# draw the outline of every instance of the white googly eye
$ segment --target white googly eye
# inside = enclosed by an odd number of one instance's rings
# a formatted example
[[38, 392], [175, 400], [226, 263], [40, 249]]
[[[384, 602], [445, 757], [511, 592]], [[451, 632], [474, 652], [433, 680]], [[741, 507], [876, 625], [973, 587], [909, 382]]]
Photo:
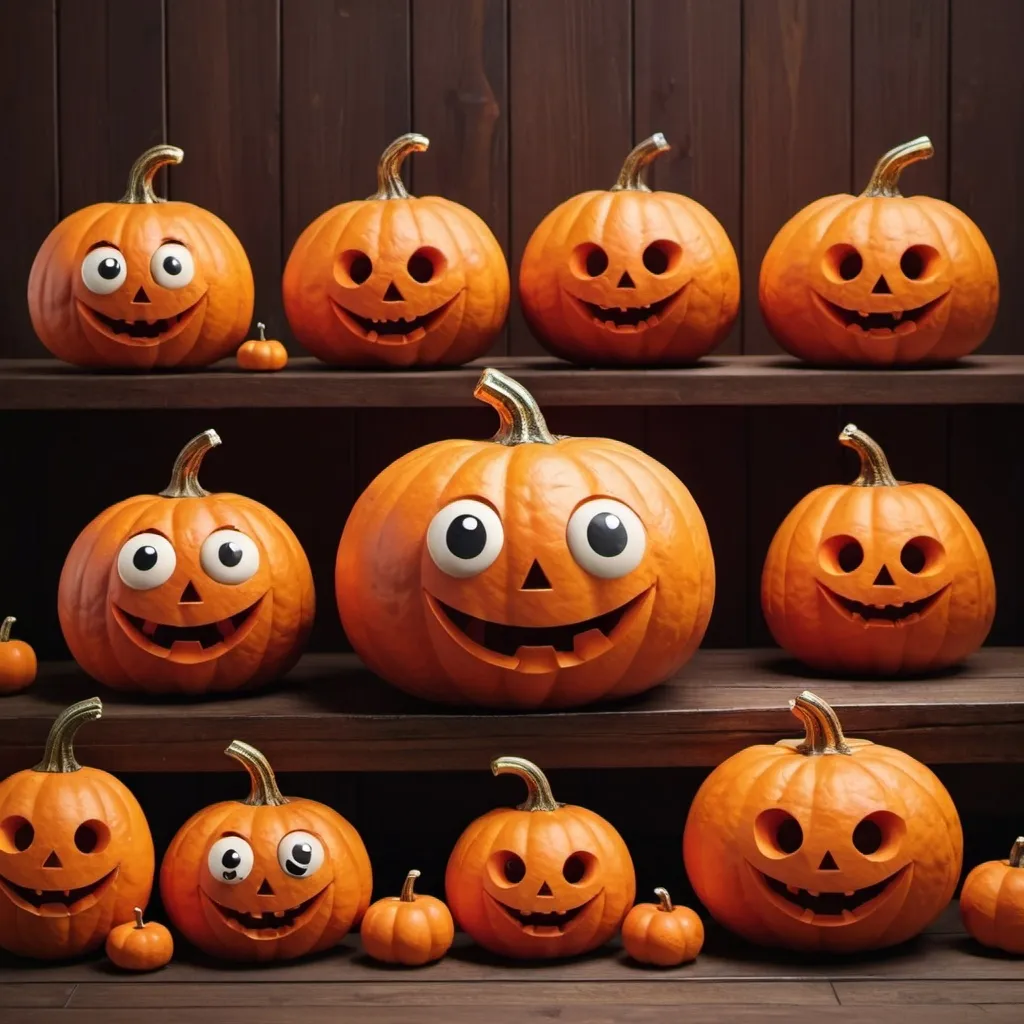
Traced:
[[124, 255], [118, 250], [110, 246], [100, 246], [88, 252], [82, 262], [81, 271], [82, 280], [87, 288], [95, 294], [105, 295], [113, 293], [124, 283], [127, 273], [127, 267]]
[[232, 885], [240, 884], [248, 877], [252, 870], [254, 862], [254, 854], [249, 842], [237, 836], [229, 835], [220, 838], [211, 846], [207, 861], [208, 870], [214, 880]]
[[278, 861], [286, 875], [296, 878], [305, 878], [311, 876], [322, 866], [324, 859], [324, 849], [320, 840], [315, 836], [307, 832], [299, 830], [287, 834], [280, 842], [278, 848]]
[[442, 508], [432, 519], [427, 532], [427, 547], [433, 561], [445, 574], [458, 578], [465, 578], [477, 575], [493, 564], [501, 550], [504, 538], [502, 524], [497, 514], [488, 504], [472, 499], [459, 499]]
[[571, 516], [567, 528], [567, 542], [574, 560], [589, 574], [603, 578], [620, 578], [635, 569], [642, 559], [646, 545], [646, 534], [639, 517], [626, 505], [613, 499], [595, 498], [580, 505]]
[[147, 590], [160, 586], [170, 578], [176, 568], [176, 554], [173, 546], [165, 537], [156, 533], [141, 533], [129, 539], [122, 547], [118, 555], [117, 564], [118, 573], [122, 581], [129, 587], [135, 590]]
[[205, 573], [218, 582], [230, 585], [240, 584], [250, 579], [258, 570], [260, 562], [259, 551], [253, 539], [237, 530], [225, 528], [215, 531], [203, 543], [200, 554], [200, 561]]
[[150, 267], [153, 278], [160, 285], [169, 289], [178, 289], [190, 284], [194, 275], [194, 263], [192, 255], [186, 247], [179, 243], [169, 242], [161, 245], [152, 255]]

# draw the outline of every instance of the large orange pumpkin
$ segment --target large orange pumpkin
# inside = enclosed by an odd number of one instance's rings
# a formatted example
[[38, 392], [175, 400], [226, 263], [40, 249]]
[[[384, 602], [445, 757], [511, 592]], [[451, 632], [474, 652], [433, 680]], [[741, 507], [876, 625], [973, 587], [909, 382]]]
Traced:
[[965, 511], [942, 491], [929, 485], [896, 482], [881, 447], [851, 423], [840, 434], [840, 442], [859, 453], [862, 472], [852, 484], [822, 486], [805, 497], [784, 520], [770, 545], [762, 576], [762, 607], [773, 636], [781, 646], [807, 664], [819, 670], [880, 675], [917, 673], [949, 667], [979, 648], [989, 631], [995, 612], [995, 583], [986, 547]]
[[911, 163], [934, 155], [930, 139], [921, 137], [890, 150], [879, 160], [868, 186], [860, 196], [841, 194], [821, 198], [797, 213], [776, 235], [762, 261], [759, 286], [760, 305], [769, 330], [783, 347], [796, 356], [820, 364], [903, 364], [951, 360], [974, 351], [990, 332], [998, 308], [999, 288], [995, 259], [981, 231], [965, 213], [945, 201], [925, 196], [902, 197], [898, 185], [901, 171]]
[[229, 227], [211, 212], [187, 202], [161, 200], [153, 191], [153, 177], [162, 165], [181, 163], [184, 153], [177, 147], [162, 144], [145, 151], [133, 165], [125, 195], [117, 203], [98, 203], [70, 214], [51, 231], [35, 258], [29, 278], [28, 301], [33, 326], [42, 343], [57, 357], [81, 366], [138, 369], [205, 366], [233, 352], [244, 336], [252, 315], [255, 284], [244, 248]]
[[299, 659], [315, 614], [312, 574], [300, 543], [285, 523], [269, 509], [252, 499], [231, 493], [210, 494], [198, 482], [198, 471], [205, 454], [221, 440], [212, 429], [192, 439], [177, 457], [169, 485], [158, 495], [138, 495], [112, 506], [87, 525], [70, 550], [60, 578], [57, 607], [64, 636], [75, 659], [94, 678], [117, 689], [196, 694], [254, 686], [279, 677]]
[[954, 893], [962, 863], [962, 831], [954, 804], [939, 779], [925, 766], [903, 752], [859, 739], [845, 739], [833, 708], [806, 690], [790, 706], [806, 730], [805, 738], [746, 748], [716, 767], [694, 797], [685, 827], [683, 850], [687, 875], [702, 903], [721, 924], [753, 942], [774, 947], [842, 953], [879, 948], [902, 942], [919, 933], [945, 909]]
[[534, 231], [524, 251], [519, 278], [519, 294], [527, 320], [539, 340], [556, 355], [584, 364], [615, 363], [636, 364], [692, 361], [712, 350], [731, 329], [739, 309], [740, 280], [737, 259], [725, 230], [712, 214], [695, 200], [673, 192], [651, 191], [641, 178], [644, 166], [671, 147], [660, 132], [640, 143], [627, 158], [612, 189], [589, 191], [571, 197], [549, 213]]
[[389, 145], [382, 155], [377, 168], [378, 191], [367, 199], [344, 203], [325, 212], [305, 229], [292, 248], [282, 279], [285, 311], [295, 336], [312, 354], [338, 365], [396, 367], [461, 364], [484, 353], [505, 320], [509, 302], [509, 274], [499, 243], [482, 219], [464, 206], [438, 196], [411, 197], [400, 177], [401, 163], [409, 153], [425, 151], [430, 141], [419, 134], [405, 134]]
[[961, 892], [960, 905], [962, 919], [967, 932], [983, 945], [1014, 954], [1024, 954], [1024, 836], [1016, 838], [1007, 860], [986, 862], [975, 867], [966, 878]]
[[101, 946], [112, 928], [132, 916], [134, 906], [145, 907], [152, 889], [155, 854], [147, 820], [135, 797], [117, 778], [103, 771], [81, 766], [74, 757], [73, 740], [79, 726], [102, 715], [102, 702], [96, 697], [72, 705], [59, 715], [50, 730], [42, 760], [34, 768], [17, 773], [0, 782], [0, 946], [14, 954], [41, 959], [58, 959], [78, 956]]
[[360, 835], [346, 819], [327, 806], [312, 800], [283, 797], [268, 761], [256, 748], [235, 740], [225, 750], [248, 770], [252, 789], [245, 800], [216, 803], [197, 812], [178, 831], [167, 850], [161, 866], [160, 889], [163, 904], [174, 926], [192, 943], [211, 956], [234, 960], [259, 961], [290, 959], [335, 946], [368, 909], [372, 886], [371, 865]]
[[629, 852], [619, 833], [604, 819], [586, 808], [556, 803], [544, 773], [533, 763], [519, 757], [499, 757], [490, 765], [494, 774], [514, 773], [527, 784], [528, 800], [514, 809], [496, 809], [478, 818], [463, 832], [450, 857], [446, 873], [447, 901], [461, 927], [480, 945], [502, 955], [524, 959], [569, 957], [597, 948], [616, 934], [635, 897], [635, 875]]
[[531, 395], [512, 379], [490, 368], [484, 372], [474, 394], [497, 410], [502, 426], [490, 441], [448, 440], [418, 448], [386, 468], [357, 500], [340, 541], [336, 570], [336, 593], [344, 627], [357, 652], [375, 672], [411, 693], [438, 700], [520, 708], [563, 707], [640, 692], [666, 679], [688, 659], [702, 638], [711, 612], [714, 589], [713, 559], [705, 523], [687, 489], [669, 470], [633, 447], [609, 439], [553, 437]]

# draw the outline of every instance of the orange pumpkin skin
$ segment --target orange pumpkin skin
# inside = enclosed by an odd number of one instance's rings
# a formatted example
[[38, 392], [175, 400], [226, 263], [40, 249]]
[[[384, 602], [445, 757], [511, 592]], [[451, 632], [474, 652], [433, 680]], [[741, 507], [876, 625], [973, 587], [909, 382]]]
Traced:
[[960, 900], [961, 917], [968, 933], [983, 945], [1014, 954], [1024, 954], [1024, 837], [1018, 837], [1007, 860], [986, 862], [975, 867], [968, 875], [963, 884]]
[[715, 348], [731, 330], [739, 310], [740, 281], [738, 261], [725, 230], [710, 212], [694, 200], [673, 192], [651, 192], [639, 177], [643, 166], [670, 147], [660, 132], [637, 146], [627, 159], [616, 184], [609, 191], [590, 191], [571, 197], [547, 215], [527, 242], [520, 269], [519, 296], [533, 334], [556, 356], [586, 364], [634, 364], [691, 362]]
[[[176, 461], [170, 485], [159, 495], [140, 495], [121, 502], [104, 511], [82, 531], [67, 556], [58, 588], [58, 612], [65, 639], [76, 661], [94, 678], [116, 689], [195, 695], [257, 686], [282, 676], [298, 660], [312, 625], [315, 601], [311, 570], [300, 543], [284, 522], [264, 505], [238, 494], [209, 494], [197, 482], [200, 460], [221, 439], [211, 430], [191, 440]], [[168, 565], [174, 571], [158, 585], [121, 563], [125, 553], [146, 543], [159, 543], [163, 537], [154, 571], [163, 574]], [[232, 568], [216, 561], [220, 539], [245, 551], [239, 566], [253, 568], [247, 578], [232, 578]]]
[[840, 435], [840, 442], [860, 452], [863, 472], [853, 484], [824, 486], [807, 495], [783, 521], [769, 548], [762, 576], [762, 609], [777, 643], [809, 666], [823, 671], [888, 676], [934, 671], [955, 664], [974, 652], [988, 635], [995, 613], [995, 584], [991, 565], [983, 540], [965, 512], [947, 494], [930, 485], [897, 483], [879, 446], [850, 423]]
[[362, 917], [369, 905], [372, 883], [370, 860], [357, 830], [337, 812], [317, 801], [282, 797], [267, 759], [250, 745], [235, 740], [225, 752], [241, 761], [250, 773], [253, 790], [245, 801], [224, 801], [197, 812], [178, 830], [163, 859], [160, 876], [161, 897], [172, 924], [193, 944], [211, 956], [238, 961], [266, 961], [291, 959], [335, 946]]
[[574, 956], [602, 945], [616, 934], [635, 897], [635, 875], [629, 852], [619, 833], [604, 818], [582, 807], [555, 803], [545, 775], [531, 761], [504, 756], [491, 763], [493, 774], [515, 773], [528, 785], [528, 800], [516, 809], [496, 809], [474, 820], [461, 835], [448, 861], [445, 884], [448, 904], [462, 929], [483, 947], [504, 956], [525, 959], [548, 959]]
[[11, 630], [16, 620], [13, 616], [7, 616], [0, 624], [0, 694], [14, 693], [24, 689], [35, 680], [37, 671], [37, 658], [31, 646], [23, 641], [10, 639]]
[[294, 335], [313, 355], [332, 364], [363, 367], [400, 367], [460, 364], [484, 354], [504, 322], [509, 304], [509, 275], [501, 247], [483, 220], [464, 206], [438, 196], [410, 197], [399, 175], [400, 164], [407, 154], [426, 150], [428, 139], [411, 133], [395, 140], [382, 155], [378, 168], [378, 191], [371, 197], [334, 206], [312, 222], [297, 239], [284, 270], [282, 286], [285, 311]]
[[288, 363], [288, 353], [281, 341], [265, 338], [265, 324], [257, 323], [260, 339], [246, 341], [239, 348], [235, 357], [240, 368], [253, 371], [277, 371], [283, 369]]
[[[640, 692], [666, 679], [692, 656], [706, 629], [714, 597], [714, 565], [705, 524], [689, 492], [669, 470], [633, 447], [605, 438], [553, 438], [532, 398], [518, 383], [493, 370], [486, 370], [475, 393], [497, 409], [505, 424], [492, 441], [445, 440], [413, 451], [385, 469], [357, 500], [340, 540], [336, 570], [336, 591], [343, 624], [353, 646], [373, 671], [408, 692], [434, 700], [518, 708], [565, 707]], [[500, 549], [486, 568], [466, 568], [445, 548], [444, 522], [460, 508], [471, 510]], [[632, 562], [604, 564], [572, 529], [595, 509], [630, 520], [625, 557], [641, 552]]]
[[654, 891], [659, 897], [659, 904], [638, 904], [630, 910], [622, 926], [622, 941], [627, 953], [638, 962], [665, 967], [677, 966], [696, 959], [704, 943], [704, 928], [700, 917], [690, 908], [673, 905], [666, 890], [660, 887]]
[[[255, 283], [242, 244], [226, 224], [210, 212], [192, 204], [159, 200], [152, 191], [152, 176], [165, 164], [182, 162], [183, 153], [174, 146], [156, 146], [142, 155], [131, 170], [128, 192], [119, 202], [95, 204], [70, 214], [53, 229], [38, 252], [29, 275], [28, 299], [33, 326], [42, 343], [58, 358], [83, 367], [147, 370], [155, 368], [204, 366], [232, 353], [244, 337], [252, 316]], [[123, 281], [106, 284], [90, 263], [100, 244], [123, 268]], [[177, 262], [172, 275], [162, 267], [168, 255]]]
[[378, 961], [412, 966], [418, 966], [441, 959], [450, 948], [454, 938], [454, 924], [451, 913], [440, 899], [413, 893], [413, 885], [420, 872], [412, 870], [407, 877], [400, 896], [384, 898], [371, 905], [364, 916], [360, 929], [361, 940], [367, 954]]
[[148, 971], [157, 969], [169, 963], [173, 955], [173, 941], [170, 931], [163, 925], [156, 922], [144, 922], [141, 908], [134, 908], [135, 920], [119, 925], [111, 930], [106, 939], [105, 950], [107, 957], [120, 969], [134, 971]]
[[102, 705], [96, 697], [68, 707], [53, 724], [41, 764], [0, 781], [0, 947], [16, 955], [47, 960], [72, 958], [101, 947], [112, 927], [131, 916], [134, 905], [145, 905], [152, 889], [155, 855], [148, 824], [138, 801], [118, 779], [103, 771], [77, 765], [71, 743], [78, 726], [101, 715]]
[[905, 165], [934, 154], [930, 141], [922, 136], [883, 155], [865, 192], [856, 197], [844, 194], [825, 197], [802, 209], [779, 231], [765, 254], [760, 271], [759, 298], [766, 324], [780, 345], [797, 357], [820, 364], [891, 365], [947, 361], [969, 354], [981, 344], [991, 330], [998, 308], [999, 284], [995, 259], [982, 233], [966, 214], [945, 201], [924, 196], [902, 197], [896, 183]]
[[891, 946], [915, 936], [939, 916], [954, 894], [962, 861], [962, 830], [952, 799], [936, 776], [925, 766], [898, 750], [843, 736], [833, 709], [806, 690], [791, 706], [808, 731], [805, 741], [788, 740], [746, 748], [719, 765], [704, 782], [691, 805], [684, 832], [683, 851], [687, 874], [699, 899], [719, 923], [754, 943], [798, 950], [849, 953]]

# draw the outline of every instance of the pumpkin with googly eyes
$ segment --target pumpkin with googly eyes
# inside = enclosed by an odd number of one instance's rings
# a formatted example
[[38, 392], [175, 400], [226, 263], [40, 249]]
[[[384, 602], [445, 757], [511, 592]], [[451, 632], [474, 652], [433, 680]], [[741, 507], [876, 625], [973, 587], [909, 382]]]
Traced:
[[28, 301], [32, 324], [40, 340], [55, 356], [83, 367], [148, 370], [152, 368], [205, 366], [232, 353], [244, 337], [252, 316], [254, 293], [253, 273], [242, 245], [228, 226], [211, 212], [187, 202], [162, 200], [153, 191], [153, 177], [162, 166], [181, 163], [184, 154], [176, 146], [158, 145], [144, 152], [131, 168], [126, 194], [117, 202], [98, 203], [72, 213], [54, 227], [36, 255], [29, 278]]
[[239, 961], [263, 961], [291, 959], [332, 947], [361, 919], [369, 906], [372, 884], [370, 860], [359, 834], [347, 820], [326, 805], [308, 799], [283, 797], [267, 758], [253, 747], [236, 739], [225, 752], [247, 768], [252, 788], [244, 800], [222, 802], [202, 809], [179, 829], [161, 862], [160, 897], [172, 923], [195, 946], [212, 956]]
[[567, 707], [640, 692], [664, 680], [686, 662], [704, 635], [714, 598], [714, 566], [706, 525], [688, 490], [669, 470], [636, 448], [611, 439], [552, 436], [535, 401], [519, 383], [490, 368], [484, 372], [474, 394], [497, 410], [502, 426], [490, 441], [446, 440], [417, 449], [386, 468], [358, 499], [342, 534], [336, 565], [336, 592], [343, 625], [356, 650], [374, 672], [414, 695], [447, 702], [517, 708]]
[[96, 517], [77, 538], [65, 560], [58, 591], [58, 611], [63, 634], [74, 658], [92, 677], [116, 689], [194, 695], [256, 686], [280, 677], [298, 660], [312, 625], [315, 604], [312, 574], [303, 549], [289, 527], [267, 507], [242, 495], [208, 492], [199, 484], [198, 471], [205, 454], [221, 440], [212, 430], [190, 440], [175, 461], [170, 484], [158, 495], [140, 495], [118, 503]]

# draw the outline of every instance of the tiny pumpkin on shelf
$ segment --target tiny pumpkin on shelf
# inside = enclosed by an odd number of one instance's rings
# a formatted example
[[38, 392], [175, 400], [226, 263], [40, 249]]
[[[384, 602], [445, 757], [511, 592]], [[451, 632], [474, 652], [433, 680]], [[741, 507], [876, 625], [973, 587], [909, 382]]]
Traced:
[[1017, 955], [1024, 954], [1024, 835], [1016, 839], [1006, 860], [985, 862], [975, 867], [968, 875], [963, 884], [960, 900], [961, 917], [968, 933], [983, 945]]
[[240, 368], [252, 371], [279, 371], [287, 366], [288, 356], [286, 348], [279, 340], [265, 338], [265, 323], [258, 322], [256, 326], [259, 332], [259, 338], [246, 341], [240, 346], [236, 354], [236, 360]]
[[694, 960], [702, 949], [704, 940], [704, 928], [700, 917], [690, 908], [674, 905], [667, 890], [660, 887], [653, 890], [660, 902], [637, 904], [631, 909], [622, 925], [622, 937], [624, 948], [633, 959], [641, 963], [667, 967], [680, 965]]
[[14, 693], [24, 689], [35, 680], [37, 672], [37, 659], [33, 648], [24, 641], [11, 639], [12, 628], [16, 621], [15, 617], [9, 616], [0, 621], [0, 694]]
[[157, 922], [143, 920], [143, 910], [139, 907], [134, 907], [134, 920], [114, 927], [106, 938], [105, 951], [109, 960], [123, 970], [141, 972], [155, 970], [167, 965], [173, 957], [173, 939], [169, 930], [163, 925]]
[[435, 897], [414, 893], [414, 885], [421, 872], [414, 869], [408, 873], [399, 896], [383, 898], [370, 906], [363, 919], [360, 929], [361, 940], [366, 953], [375, 960], [408, 966], [419, 966], [442, 958], [451, 946], [454, 938], [454, 924], [451, 913], [443, 902]]

